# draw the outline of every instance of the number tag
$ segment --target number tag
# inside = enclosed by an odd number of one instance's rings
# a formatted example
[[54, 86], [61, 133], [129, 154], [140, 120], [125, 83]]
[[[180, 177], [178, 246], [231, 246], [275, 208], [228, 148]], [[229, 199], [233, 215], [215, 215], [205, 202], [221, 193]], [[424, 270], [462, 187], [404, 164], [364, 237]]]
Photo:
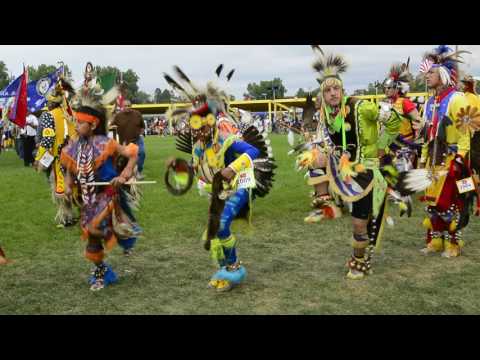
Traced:
[[39, 161], [41, 165], [45, 167], [45, 168], [49, 168], [52, 163], [54, 159], [54, 158], [49, 152], [45, 152], [45, 153]]
[[468, 178], [463, 179], [456, 182], [459, 193], [462, 194], [475, 190], [475, 186], [472, 177], [468, 177]]
[[238, 175], [237, 186], [238, 189], [242, 189], [255, 188], [256, 186], [256, 182], [253, 168], [247, 168], [239, 173]]

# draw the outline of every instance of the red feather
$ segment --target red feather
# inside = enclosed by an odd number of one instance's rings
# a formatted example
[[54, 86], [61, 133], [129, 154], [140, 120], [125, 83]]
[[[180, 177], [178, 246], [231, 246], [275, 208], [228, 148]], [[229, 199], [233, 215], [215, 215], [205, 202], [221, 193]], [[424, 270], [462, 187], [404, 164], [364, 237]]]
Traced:
[[335, 217], [335, 213], [331, 206], [326, 206], [322, 208], [323, 213], [324, 213], [325, 218], [332, 219], [336, 218]]

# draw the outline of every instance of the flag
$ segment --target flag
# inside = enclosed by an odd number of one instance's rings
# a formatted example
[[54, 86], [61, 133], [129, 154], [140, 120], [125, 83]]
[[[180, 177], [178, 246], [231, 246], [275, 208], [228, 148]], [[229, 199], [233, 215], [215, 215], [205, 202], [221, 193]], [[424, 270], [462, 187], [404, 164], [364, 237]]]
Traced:
[[16, 92], [20, 85], [21, 79], [22, 77], [20, 76], [10, 83], [6, 88], [1, 91], [0, 92], [0, 106], [2, 109], [3, 114], [6, 116], [8, 112], [8, 109], [11, 105], [13, 101], [16, 94]]
[[31, 113], [43, 109], [47, 101], [47, 97], [50, 92], [55, 88], [55, 86], [63, 72], [63, 67], [60, 68], [38, 80], [34, 81], [28, 83], [27, 96], [28, 94], [28, 109]]
[[22, 75], [16, 79], [3, 90], [0, 93], [0, 106], [5, 116], [11, 121], [24, 129], [26, 123], [27, 109], [27, 71], [24, 66], [24, 71]]
[[114, 102], [118, 95], [118, 86], [114, 86], [116, 85], [116, 73], [110, 73], [98, 78], [97, 79], [97, 83], [103, 90], [103, 98], [106, 103], [110, 104]]
[[106, 93], [114, 87], [116, 80], [116, 74], [114, 73], [110, 73], [98, 78], [98, 81], [101, 87], [104, 91]]

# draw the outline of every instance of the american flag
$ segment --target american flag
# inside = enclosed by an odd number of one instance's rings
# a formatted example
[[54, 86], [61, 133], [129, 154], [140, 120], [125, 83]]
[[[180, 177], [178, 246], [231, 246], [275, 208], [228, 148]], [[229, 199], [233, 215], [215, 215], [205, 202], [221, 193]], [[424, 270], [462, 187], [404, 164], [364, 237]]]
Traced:
[[419, 71], [422, 73], [427, 73], [431, 68], [433, 64], [433, 61], [429, 60], [430, 59], [426, 59], [421, 63]]

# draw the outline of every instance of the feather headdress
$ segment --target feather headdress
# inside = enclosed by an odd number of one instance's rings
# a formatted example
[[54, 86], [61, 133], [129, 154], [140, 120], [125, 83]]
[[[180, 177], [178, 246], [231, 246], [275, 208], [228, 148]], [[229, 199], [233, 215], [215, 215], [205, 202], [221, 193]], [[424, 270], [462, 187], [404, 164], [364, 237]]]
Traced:
[[387, 77], [384, 82], [384, 86], [393, 86], [398, 89], [399, 89], [402, 94], [406, 94], [410, 88], [410, 84], [413, 80], [413, 77], [409, 70], [410, 57], [407, 62], [402, 64], [397, 63], [392, 65], [390, 69]]
[[63, 78], [60, 78], [54, 88], [47, 97], [47, 101], [51, 103], [55, 103], [60, 104], [63, 102], [64, 97], [66, 94], [66, 92], [73, 95], [75, 94], [75, 91], [73, 87], [68, 81]]
[[420, 72], [426, 73], [433, 68], [439, 68], [439, 72], [443, 85], [453, 85], [457, 84], [458, 78], [458, 64], [463, 63], [461, 55], [464, 54], [472, 54], [468, 51], [462, 50], [454, 51], [446, 45], [440, 45], [432, 51], [425, 54], [424, 56], [424, 60], [421, 67]]
[[476, 80], [472, 75], [468, 74], [464, 74], [463, 78], [461, 79], [461, 83], [462, 81], [464, 87], [463, 90], [465, 92], [473, 93], [473, 94], [477, 95], [476, 90], [476, 85], [477, 81]]
[[98, 124], [103, 128], [106, 126], [108, 117], [110, 115], [106, 107], [108, 105], [119, 95], [118, 87], [114, 87], [114, 90], [110, 90], [107, 94], [99, 91], [97, 87], [87, 88], [81, 88], [76, 94], [72, 102], [72, 107], [76, 114], [75, 115], [78, 120], [79, 114], [84, 114], [98, 119]]
[[[230, 97], [226, 90], [219, 85], [219, 81], [222, 80], [221, 76], [225, 66], [222, 64], [215, 68], [214, 74], [216, 74], [217, 80], [208, 81], [204, 87], [197, 86], [178, 66], [174, 66], [175, 78], [164, 72], [164, 77], [168, 84], [176, 90], [188, 98], [193, 104], [193, 109], [187, 110], [183, 111], [194, 114], [198, 112], [204, 113], [207, 112], [214, 114], [215, 116], [219, 113], [229, 114], [228, 110], [229, 108]], [[223, 81], [227, 84], [232, 78], [235, 70], [233, 69], [228, 73]]]
[[326, 55], [321, 48], [317, 45], [312, 45], [312, 47], [317, 56], [317, 58], [312, 65], [314, 69], [318, 74], [317, 81], [321, 84], [328, 78], [335, 78], [341, 81], [340, 75], [346, 72], [348, 66], [346, 62], [342, 56], [332, 54]]
[[447, 171], [439, 171], [434, 175], [430, 170], [426, 169], [413, 169], [406, 172], [400, 173], [397, 181], [396, 190], [403, 196], [407, 196], [412, 195], [416, 193], [421, 192], [428, 188], [433, 182], [434, 178], [438, 178], [447, 174]]

